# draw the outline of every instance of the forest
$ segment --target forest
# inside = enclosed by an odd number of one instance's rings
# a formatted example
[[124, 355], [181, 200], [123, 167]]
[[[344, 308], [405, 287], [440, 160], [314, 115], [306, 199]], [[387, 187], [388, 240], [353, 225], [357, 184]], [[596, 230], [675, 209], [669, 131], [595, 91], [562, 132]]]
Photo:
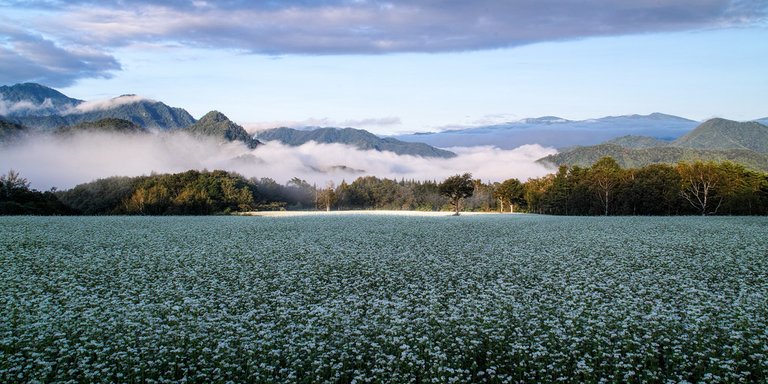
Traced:
[[490, 183], [472, 178], [470, 174], [458, 175], [439, 181], [394, 180], [369, 176], [360, 177], [349, 183], [345, 181], [318, 186], [297, 178], [282, 184], [268, 178], [246, 178], [238, 174], [220, 170], [210, 171], [192, 170], [176, 174], [157, 174], [135, 177], [111, 177], [79, 185], [69, 190], [41, 192], [30, 188], [30, 182], [13, 170], [0, 177], [0, 215], [30, 214], [35, 215], [209, 215], [261, 210], [391, 210], [521, 212], [558, 215], [768, 215], [768, 174], [754, 171], [732, 162], [682, 162], [675, 165], [654, 164], [638, 168], [621, 168], [614, 159], [605, 156], [590, 167], [560, 166], [557, 172], [523, 182], [516, 179]]

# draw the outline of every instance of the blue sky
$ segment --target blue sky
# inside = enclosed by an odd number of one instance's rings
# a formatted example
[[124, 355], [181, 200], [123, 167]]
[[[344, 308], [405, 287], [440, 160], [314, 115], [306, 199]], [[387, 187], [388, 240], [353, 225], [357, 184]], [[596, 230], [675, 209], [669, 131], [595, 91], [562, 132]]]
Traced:
[[32, 81], [55, 87], [70, 96], [92, 101], [131, 92], [189, 110], [196, 118], [215, 108], [247, 127], [282, 125], [322, 125], [353, 126], [384, 134], [493, 123], [545, 115], [579, 119], [625, 114], [662, 112], [699, 120], [716, 116], [739, 120], [768, 117], [768, 2], [763, 0], [645, 0], [623, 1], [594, 0], [424, 1], [217, 1], [136, 1], [127, 6], [124, 2], [0, 1], [0, 85]]

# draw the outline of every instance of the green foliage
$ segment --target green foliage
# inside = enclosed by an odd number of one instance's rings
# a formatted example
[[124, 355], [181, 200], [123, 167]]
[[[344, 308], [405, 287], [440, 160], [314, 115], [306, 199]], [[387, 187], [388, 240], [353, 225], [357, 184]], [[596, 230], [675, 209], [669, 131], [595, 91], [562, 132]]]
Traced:
[[137, 181], [130, 196], [122, 201], [124, 213], [133, 214], [166, 215], [201, 215], [252, 210], [254, 202], [253, 194], [246, 180], [241, 176], [223, 171], [201, 172], [193, 170], [178, 174], [149, 176]]
[[505, 204], [510, 207], [510, 212], [514, 212], [515, 205], [525, 202], [524, 197], [524, 188], [522, 183], [517, 179], [508, 179], [497, 186], [494, 192], [494, 196], [500, 201], [500, 210], [504, 212], [504, 206]]
[[70, 209], [60, 202], [53, 192], [40, 192], [30, 188], [30, 182], [25, 178], [21, 177], [19, 173], [11, 169], [6, 175], [0, 176], [0, 215], [62, 215], [74, 213]]
[[456, 215], [458, 215], [460, 210], [460, 203], [462, 199], [472, 196], [475, 189], [475, 185], [473, 182], [471, 173], [463, 173], [465, 174], [450, 176], [438, 186], [439, 193], [444, 196], [448, 197]]
[[682, 162], [675, 166], [663, 164], [653, 164], [638, 168], [621, 169], [612, 158], [603, 158], [590, 168], [561, 166], [556, 174], [530, 180], [525, 183], [524, 190], [525, 199], [531, 212], [562, 215], [667, 215], [694, 214], [709, 215], [719, 213], [737, 215], [768, 215], [768, 174], [752, 171], [743, 166], [730, 162]]

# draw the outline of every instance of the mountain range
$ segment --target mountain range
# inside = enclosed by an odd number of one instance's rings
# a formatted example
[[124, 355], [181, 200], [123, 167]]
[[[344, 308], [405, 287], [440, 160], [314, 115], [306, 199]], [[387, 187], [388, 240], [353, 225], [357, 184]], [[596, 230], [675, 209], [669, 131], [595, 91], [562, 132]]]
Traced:
[[185, 109], [172, 107], [160, 102], [139, 97], [135, 95], [123, 95], [106, 101], [90, 102], [71, 98], [53, 89], [34, 83], [26, 83], [0, 87], [0, 114], [7, 121], [25, 126], [37, 130], [51, 130], [61, 127], [110, 118], [115, 118], [130, 121], [144, 128], [166, 130], [180, 129], [192, 125], [196, 121]]
[[554, 116], [527, 119], [499, 124], [434, 132], [407, 134], [393, 136], [398, 139], [411, 142], [421, 142], [438, 147], [445, 148], [457, 146], [469, 146], [488, 145], [506, 149], [512, 149], [527, 144], [538, 144], [544, 146], [559, 148], [597, 144], [620, 136], [629, 135], [649, 136], [666, 140], [671, 140], [683, 135], [696, 127], [699, 123], [695, 121], [667, 114], [654, 113], [649, 115], [612, 116], [586, 120], [569, 120]]
[[571, 165], [588, 166], [605, 156], [613, 157], [622, 167], [639, 167], [653, 163], [676, 163], [681, 161], [704, 160], [722, 161], [727, 160], [742, 164], [756, 170], [768, 171], [768, 126], [755, 121], [749, 122], [738, 122], [719, 118], [715, 118], [700, 124], [696, 128], [675, 140], [667, 141], [645, 136], [623, 136], [598, 145], [588, 146], [581, 146], [540, 159], [539, 161], [556, 165]]
[[[309, 128], [305, 129], [277, 128], [259, 132], [258, 139], [279, 141], [287, 145], [296, 146], [309, 142], [346, 144], [364, 150], [390, 151], [398, 154], [437, 158], [455, 158], [455, 153], [434, 147], [462, 147], [486, 145], [509, 149], [526, 144], [536, 144], [560, 148], [560, 153], [538, 160], [543, 163], [577, 165], [590, 165], [600, 157], [612, 156], [624, 167], [634, 167], [652, 163], [673, 163], [683, 160], [731, 160], [759, 170], [768, 170], [768, 117], [749, 122], [738, 122], [722, 119], [712, 119], [700, 124], [692, 120], [660, 113], [647, 115], [612, 116], [596, 119], [573, 121], [554, 116], [546, 116], [487, 126], [456, 129], [433, 133], [419, 133], [389, 137], [381, 137], [360, 129], [348, 128]], [[185, 110], [134, 95], [124, 95], [104, 101], [84, 101], [69, 97], [53, 89], [34, 83], [0, 86], [0, 144], [31, 133], [53, 133], [58, 135], [82, 132], [99, 132], [138, 134], [149, 134], [154, 131], [186, 132], [194, 136], [214, 137], [222, 142], [238, 141], [253, 149], [262, 143], [219, 111], [210, 112], [197, 121]]]
[[407, 142], [389, 137], [383, 138], [364, 130], [349, 128], [317, 128], [304, 130], [283, 127], [261, 131], [256, 135], [259, 139], [267, 141], [276, 140], [291, 146], [299, 146], [311, 141], [319, 143], [336, 143], [350, 145], [363, 150], [389, 151], [401, 155], [409, 155], [425, 157], [451, 158], [457, 155], [452, 152], [436, 148], [423, 143]]
[[[0, 87], [0, 141], [7, 141], [25, 133], [40, 132], [72, 133], [77, 132], [146, 133], [154, 129], [168, 131], [183, 131], [195, 136], [215, 137], [222, 141], [241, 141], [250, 148], [255, 148], [261, 143], [247, 132], [220, 112], [213, 110], [197, 121], [184, 109], [171, 107], [161, 102], [146, 99], [133, 95], [123, 95], [106, 101], [90, 102], [71, 98], [53, 89], [35, 83], [26, 83]], [[289, 145], [300, 145], [309, 141], [346, 144], [364, 150], [391, 151], [398, 154], [426, 157], [455, 157], [454, 153], [424, 144], [403, 142], [393, 138], [381, 138], [367, 131], [349, 128], [320, 128], [307, 131], [287, 128], [280, 128], [260, 133], [265, 140], [277, 140]]]

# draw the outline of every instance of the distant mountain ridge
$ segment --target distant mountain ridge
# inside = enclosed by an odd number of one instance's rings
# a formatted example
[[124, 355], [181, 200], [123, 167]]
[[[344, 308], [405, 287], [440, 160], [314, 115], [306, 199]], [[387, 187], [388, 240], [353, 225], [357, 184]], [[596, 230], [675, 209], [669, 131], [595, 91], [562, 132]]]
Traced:
[[68, 126], [110, 118], [126, 120], [145, 128], [154, 128], [164, 130], [180, 129], [193, 124], [195, 120], [186, 110], [169, 106], [161, 102], [141, 98], [134, 95], [123, 95], [112, 99], [99, 102], [88, 102], [68, 97], [53, 89], [34, 83], [25, 83], [0, 87], [0, 113], [6, 120], [35, 129], [50, 130], [63, 126]]
[[768, 171], [768, 126], [755, 122], [739, 122], [718, 118], [704, 122], [690, 132], [673, 141], [665, 142], [648, 137], [639, 136], [618, 138], [599, 145], [577, 147], [571, 150], [548, 156], [539, 160], [544, 163], [589, 166], [604, 156], [611, 156], [621, 165], [627, 167], [638, 167], [654, 163], [676, 163], [681, 161], [702, 160], [722, 161], [727, 160], [739, 163], [753, 169]]
[[282, 127], [259, 132], [257, 136], [260, 140], [270, 141], [275, 140], [291, 146], [298, 146], [311, 141], [319, 143], [336, 143], [350, 145], [362, 150], [390, 151], [400, 155], [408, 155], [424, 157], [451, 158], [457, 155], [452, 152], [436, 148], [423, 143], [406, 142], [392, 138], [382, 138], [364, 130], [351, 128], [317, 128], [309, 130], [301, 130], [290, 128]]
[[610, 116], [596, 119], [580, 120], [570, 120], [554, 116], [524, 119], [500, 124], [449, 130], [438, 132], [427, 132], [392, 136], [398, 139], [410, 142], [422, 142], [441, 148], [460, 146], [490, 145], [505, 149], [512, 149], [527, 144], [536, 144], [559, 148], [581, 145], [593, 145], [624, 135], [649, 136], [661, 139], [674, 139], [687, 133], [698, 125], [696, 121], [661, 113], [653, 113], [648, 115]]

